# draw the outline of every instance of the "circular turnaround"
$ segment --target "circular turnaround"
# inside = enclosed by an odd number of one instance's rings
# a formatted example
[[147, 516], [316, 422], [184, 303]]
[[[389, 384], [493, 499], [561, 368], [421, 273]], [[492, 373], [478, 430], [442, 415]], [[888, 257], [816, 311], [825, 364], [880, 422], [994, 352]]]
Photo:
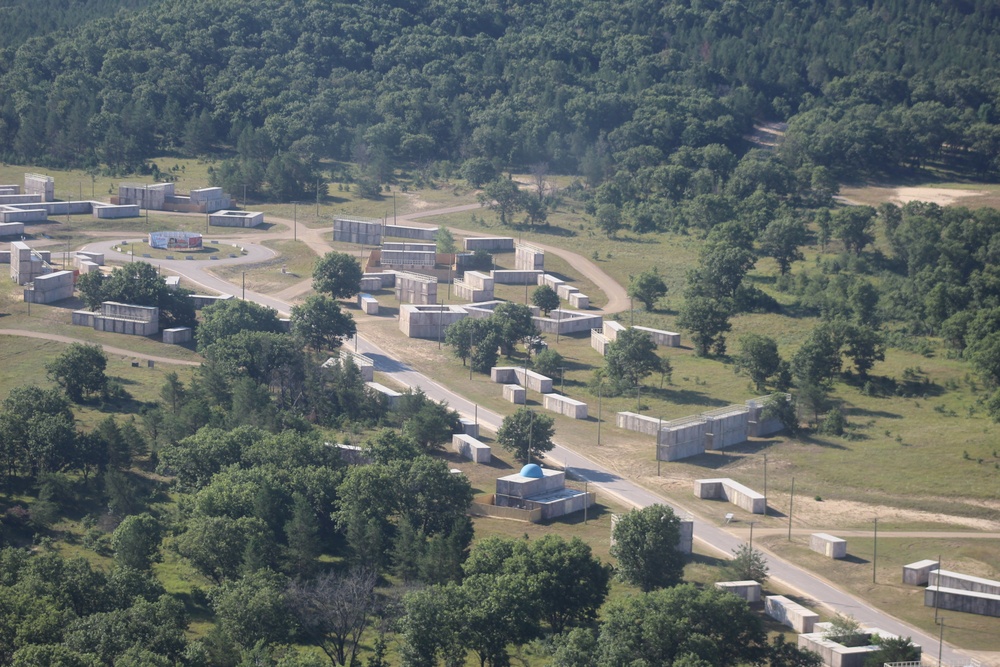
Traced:
[[200, 249], [203, 247], [202, 235], [196, 232], [172, 231], [149, 232], [148, 244], [153, 248], [162, 249], [177, 249], [181, 250]]
[[521, 476], [529, 478], [543, 478], [543, 473], [541, 467], [536, 464], [530, 463], [523, 466], [520, 472]]

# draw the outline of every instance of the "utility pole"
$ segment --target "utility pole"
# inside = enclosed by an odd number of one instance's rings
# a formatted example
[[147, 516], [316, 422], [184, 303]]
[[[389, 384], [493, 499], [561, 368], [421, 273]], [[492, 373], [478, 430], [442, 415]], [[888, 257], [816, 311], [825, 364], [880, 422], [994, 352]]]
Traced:
[[588, 519], [589, 495], [589, 481], [584, 477], [585, 487], [584, 515], [584, 522], [586, 526]]
[[293, 202], [293, 240], [297, 240], [297, 202]]
[[246, 271], [242, 272], [242, 300], [246, 301], [245, 300], [245, 272]]
[[603, 383], [601, 380], [598, 384], [598, 428], [597, 445], [600, 446], [601, 442], [601, 435], [602, 413], [602, 391]]
[[791, 484], [791, 489], [789, 509], [788, 522], [788, 541], [792, 540], [791, 539], [792, 525], [792, 514], [794, 498], [794, 477], [792, 477]]
[[[938, 667], [943, 667], [942, 663], [943, 643], [943, 638], [945, 623], [945, 617], [940, 617], [939, 649], [938, 660]], [[940, 591], [940, 585], [938, 588], [938, 595]], [[934, 598], [937, 599], [937, 594]]]
[[765, 503], [765, 516], [767, 513], [767, 454], [766, 451], [763, 455], [764, 459], [764, 469], [763, 492]]
[[749, 522], [750, 528], [749, 545], [749, 549], [752, 551], [753, 528], [756, 522], [755, 521], [751, 521]]
[[472, 359], [473, 341], [473, 336], [474, 328], [470, 326], [469, 337], [469, 345], [470, 343], [469, 352], [469, 378], [471, 382], [473, 378], [473, 363]]
[[876, 516], [874, 520], [873, 553], [873, 566], [872, 581], [874, 585], [876, 583], [877, 561], [877, 526], [878, 520]]
[[565, 395], [564, 386], [564, 374], [567, 367], [564, 366], [559, 367], [560, 373], [560, 392]]
[[246, 210], [246, 191], [247, 187], [246, 184], [243, 184], [243, 201], [242, 206], [243, 210]]

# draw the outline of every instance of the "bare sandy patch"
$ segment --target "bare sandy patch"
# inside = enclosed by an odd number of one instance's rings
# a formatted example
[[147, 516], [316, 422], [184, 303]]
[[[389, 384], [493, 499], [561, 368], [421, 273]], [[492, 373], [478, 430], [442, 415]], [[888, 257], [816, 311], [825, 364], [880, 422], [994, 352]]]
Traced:
[[903, 204], [913, 201], [919, 201], [933, 203], [942, 206], [948, 206], [962, 199], [987, 195], [985, 191], [927, 187], [899, 187], [892, 190], [891, 200], [898, 203]]
[[404, 193], [409, 201], [411, 207], [415, 210], [424, 210], [431, 207], [432, 204], [424, 200], [415, 194], [408, 193]]

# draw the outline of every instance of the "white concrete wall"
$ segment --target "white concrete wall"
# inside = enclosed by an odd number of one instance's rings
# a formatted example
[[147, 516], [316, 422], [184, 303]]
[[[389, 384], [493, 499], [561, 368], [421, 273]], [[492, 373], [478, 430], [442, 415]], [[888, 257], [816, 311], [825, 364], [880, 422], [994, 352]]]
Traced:
[[784, 596], [766, 596], [765, 601], [765, 610], [768, 616], [791, 628], [798, 633], [812, 633], [815, 625], [819, 620], [818, 614]]
[[829, 558], [838, 559], [846, 558], [847, 552], [847, 541], [825, 533], [815, 533], [810, 536], [810, 549], [815, 552], [820, 553]]
[[586, 403], [561, 395], [553, 393], [546, 393], [543, 397], [543, 405], [545, 409], [576, 419], [587, 419], [588, 413], [588, 407]]
[[503, 387], [503, 398], [510, 403], [524, 405], [526, 398], [526, 392], [524, 388], [516, 384], [505, 384]]

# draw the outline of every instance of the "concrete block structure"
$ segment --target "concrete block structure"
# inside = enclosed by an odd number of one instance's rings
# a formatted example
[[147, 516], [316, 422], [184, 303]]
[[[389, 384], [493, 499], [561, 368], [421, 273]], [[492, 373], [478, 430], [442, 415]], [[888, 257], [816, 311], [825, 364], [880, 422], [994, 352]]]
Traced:
[[761, 594], [761, 586], [758, 582], [751, 580], [745, 580], [743, 581], [736, 581], [716, 582], [715, 587], [728, 592], [747, 601], [749, 603], [755, 603], [760, 602]]
[[544, 270], [544, 251], [536, 246], [528, 243], [518, 243], [515, 247], [515, 269], [520, 270], [536, 270], [540, 271]]
[[924, 600], [925, 606], [980, 615], [1000, 617], [1000, 581], [991, 580], [946, 570], [934, 570], [929, 573], [928, 587], [925, 591]]
[[464, 418], [460, 418], [459, 422], [463, 433], [475, 437], [479, 437], [479, 426], [476, 421]]
[[49, 176], [32, 173], [24, 173], [24, 194], [37, 195], [40, 197], [39, 201], [47, 202], [51, 202], [55, 200], [54, 189], [54, 179]]
[[626, 411], [616, 413], [616, 425], [620, 428], [645, 434], [645, 435], [658, 436], [662, 424], [662, 420], [657, 418]]
[[[211, 213], [226, 209], [231, 205], [231, 200], [229, 196], [223, 192], [222, 187], [207, 187], [189, 191], [190, 204], [198, 207], [200, 212]], [[260, 215], [260, 220], [263, 221], [263, 214], [249, 213], [250, 216]], [[244, 227], [257, 225], [240, 225]]]
[[932, 571], [939, 569], [939, 561], [927, 559], [909, 564], [903, 566], [903, 583], [916, 586], [929, 584], [929, 576]]
[[571, 310], [557, 309], [550, 312], [549, 317], [535, 316], [531, 319], [541, 333], [566, 335], [576, 333], [590, 331], [600, 325], [602, 321], [601, 315], [593, 315]]
[[595, 498], [594, 494], [565, 488], [565, 473], [556, 470], [544, 469], [535, 464], [529, 464], [522, 467], [521, 472], [496, 479], [495, 505], [506, 507], [514, 507], [522, 509], [542, 509], [542, 520], [555, 518], [581, 510], [592, 505]]
[[0, 195], [21, 194], [21, 186], [17, 184], [0, 184]]
[[[880, 650], [880, 646], [874, 644], [856, 647], [846, 647], [829, 638], [830, 623], [815, 623], [813, 632], [800, 634], [797, 641], [798, 648], [813, 651], [819, 655], [824, 665], [828, 667], [862, 667], [871, 653]], [[861, 627], [861, 633], [870, 636], [877, 635], [885, 639], [897, 639], [897, 635], [888, 632], [874, 627]], [[914, 645], [917, 651], [921, 651], [921, 646]]]
[[395, 286], [396, 276], [396, 272], [391, 270], [377, 273], [364, 273], [362, 276], [361, 287], [362, 291], [375, 291]]
[[465, 433], [453, 435], [452, 442], [452, 447], [455, 452], [466, 458], [471, 460], [476, 463], [489, 464], [491, 461], [491, 448], [487, 445], [479, 440], [474, 436]]
[[11, 205], [18, 206], [30, 204], [42, 204], [42, 196], [35, 194], [4, 194], [0, 196], [0, 205]]
[[746, 441], [749, 435], [748, 414], [748, 408], [743, 405], [733, 405], [705, 412], [698, 415], [706, 421], [706, 433], [705, 448], [717, 450], [740, 444]]
[[134, 183], [119, 184], [118, 196], [112, 198], [112, 203], [119, 205], [138, 205], [141, 209], [154, 210], [163, 210], [193, 213], [210, 213], [229, 208], [231, 204], [230, 197], [223, 192], [221, 188], [213, 187], [191, 190], [188, 195], [177, 195], [173, 183], [138, 184]]
[[814, 612], [784, 596], [766, 596], [765, 601], [765, 611], [768, 616], [791, 628], [798, 633], [812, 633], [819, 620], [819, 614]]
[[581, 310], [589, 309], [590, 305], [590, 301], [589, 296], [576, 292], [569, 295], [569, 302], [571, 307]]
[[51, 257], [50, 253], [33, 250], [26, 243], [19, 241], [10, 242], [10, 277], [19, 285], [24, 285], [33, 281], [38, 277], [50, 273], [54, 270], [49, 262]]
[[163, 342], [166, 344], [183, 344], [193, 341], [193, 329], [189, 327], [174, 327], [176, 328], [164, 329], [163, 334]]
[[643, 331], [649, 334], [654, 343], [659, 346], [670, 347], [680, 347], [680, 334], [675, 332], [666, 331], [643, 326], [635, 326], [634, 329]]
[[657, 447], [657, 456], [660, 461], [673, 461], [705, 453], [705, 436], [707, 432], [707, 423], [701, 416], [692, 416], [664, 422], [658, 436]]
[[127, 183], [119, 185], [117, 205], [138, 205], [141, 209], [158, 210], [163, 210], [167, 197], [175, 196], [175, 188], [173, 183], [142, 184]]
[[42, 275], [36, 277], [33, 282], [28, 284], [23, 291], [23, 298], [25, 302], [46, 304], [73, 297], [74, 290], [74, 277], [73, 272], [64, 270]]
[[824, 533], [815, 533], [810, 536], [810, 549], [815, 552], [822, 554], [829, 558], [840, 559], [847, 557], [847, 544], [846, 540]]
[[396, 272], [395, 281], [395, 296], [400, 303], [428, 305], [437, 303], [437, 289], [438, 285], [437, 278], [409, 272]]
[[435, 242], [439, 229], [437, 226], [428, 228], [411, 226], [391, 225], [386, 224], [383, 229], [383, 236], [387, 238], [402, 238]]
[[264, 223], [264, 216], [263, 212], [244, 211], [232, 210], [220, 210], [209, 215], [209, 222], [210, 226], [247, 228], [254, 228]]
[[488, 251], [492, 253], [505, 252], [513, 252], [515, 248], [515, 240], [511, 237], [468, 237], [464, 239], [464, 249], [468, 252], [474, 252], [478, 250]]
[[359, 293], [357, 296], [357, 303], [362, 312], [369, 315], [377, 315], [379, 311], [379, 301], [369, 294], [363, 293]]
[[209, 295], [193, 294], [188, 296], [193, 300], [195, 309], [198, 310], [218, 302], [230, 300], [236, 298], [231, 294]]
[[599, 327], [591, 330], [591, 347], [598, 352], [601, 356], [605, 356], [608, 344], [610, 342]]
[[563, 283], [557, 286], [557, 294], [560, 298], [568, 301], [572, 294], [579, 293], [579, 289], [573, 286], [566, 283]]
[[432, 243], [412, 242], [393, 242], [383, 241], [382, 248], [383, 251], [423, 252], [437, 253], [436, 244]]
[[517, 405], [524, 405], [526, 401], [526, 390], [522, 387], [516, 384], [504, 384], [503, 389], [503, 394], [504, 400]]
[[496, 284], [523, 285], [537, 285], [539, 277], [544, 272], [536, 270], [492, 270], [490, 274]]
[[24, 234], [24, 226], [23, 222], [0, 222], [0, 237], [7, 236], [20, 236]]
[[436, 251], [419, 251], [387, 250], [383, 248], [379, 255], [379, 261], [382, 266], [413, 268], [423, 268], [427, 269], [432, 268], [436, 265], [437, 259], [437, 255]]
[[588, 405], [584, 402], [567, 397], [563, 395], [552, 393], [547, 393], [543, 395], [543, 407], [547, 410], [551, 411], [576, 419], [587, 419], [588, 415]]
[[398, 404], [399, 400], [402, 395], [401, 393], [377, 382], [370, 381], [365, 383], [369, 389], [376, 393], [386, 397], [389, 408], [394, 409]]
[[559, 294], [559, 290], [566, 284], [565, 281], [551, 274], [544, 273], [538, 277], [538, 286], [547, 286], [556, 291], [557, 295]]
[[694, 496], [703, 499], [723, 499], [753, 514], [766, 514], [766, 500], [764, 496], [741, 484], [729, 478], [714, 478], [708, 479], [694, 480]]
[[140, 208], [136, 205], [121, 205], [105, 204], [97, 202], [91, 202], [92, 212], [92, 216], [96, 219], [120, 219], [140, 216]]
[[0, 223], [6, 224], [46, 222], [48, 218], [48, 213], [46, 209], [40, 208], [13, 206], [0, 205]]
[[462, 280], [455, 280], [453, 287], [456, 298], [476, 303], [494, 300], [494, 282], [492, 277], [484, 273], [476, 271], [466, 271]]
[[333, 241], [339, 242], [372, 246], [379, 246], [382, 242], [382, 222], [379, 220], [367, 219], [335, 218], [333, 225]]
[[609, 342], [614, 342], [617, 338], [618, 334], [625, 330], [627, 327], [616, 321], [612, 320], [602, 320], [602, 332]]
[[80, 275], [85, 275], [94, 272], [99, 272], [101, 267], [97, 263], [86, 260], [82, 260], [77, 263], [77, 267]]
[[790, 401], [790, 395], [782, 393], [777, 393], [770, 395], [747, 400], [746, 404], [749, 412], [748, 418], [749, 428], [749, 434], [754, 437], [765, 437], [784, 430], [784, 426], [779, 419], [773, 417], [765, 419], [763, 415], [765, 407], [772, 401], [777, 400]]
[[548, 394], [552, 392], [552, 380], [548, 377], [534, 371], [519, 367], [514, 367], [514, 371], [517, 382], [528, 390], [538, 392], [544, 394]]
[[374, 378], [374, 362], [370, 357], [343, 349], [339, 349], [337, 357], [331, 357], [321, 365], [325, 368], [344, 363], [349, 359], [357, 367], [364, 382], [372, 382]]
[[82, 326], [88, 326], [97, 330], [131, 335], [150, 336], [159, 333], [159, 309], [155, 307], [150, 307], [114, 302], [103, 302], [99, 311], [77, 310], [72, 313], [72, 324]]
[[399, 310], [399, 328], [408, 337], [430, 339], [435, 340], [439, 338], [443, 340], [448, 326], [465, 318], [469, 315], [462, 307], [451, 305], [430, 305], [402, 304]]
[[491, 381], [495, 383], [512, 384], [517, 384], [519, 381], [514, 367], [491, 367]]

